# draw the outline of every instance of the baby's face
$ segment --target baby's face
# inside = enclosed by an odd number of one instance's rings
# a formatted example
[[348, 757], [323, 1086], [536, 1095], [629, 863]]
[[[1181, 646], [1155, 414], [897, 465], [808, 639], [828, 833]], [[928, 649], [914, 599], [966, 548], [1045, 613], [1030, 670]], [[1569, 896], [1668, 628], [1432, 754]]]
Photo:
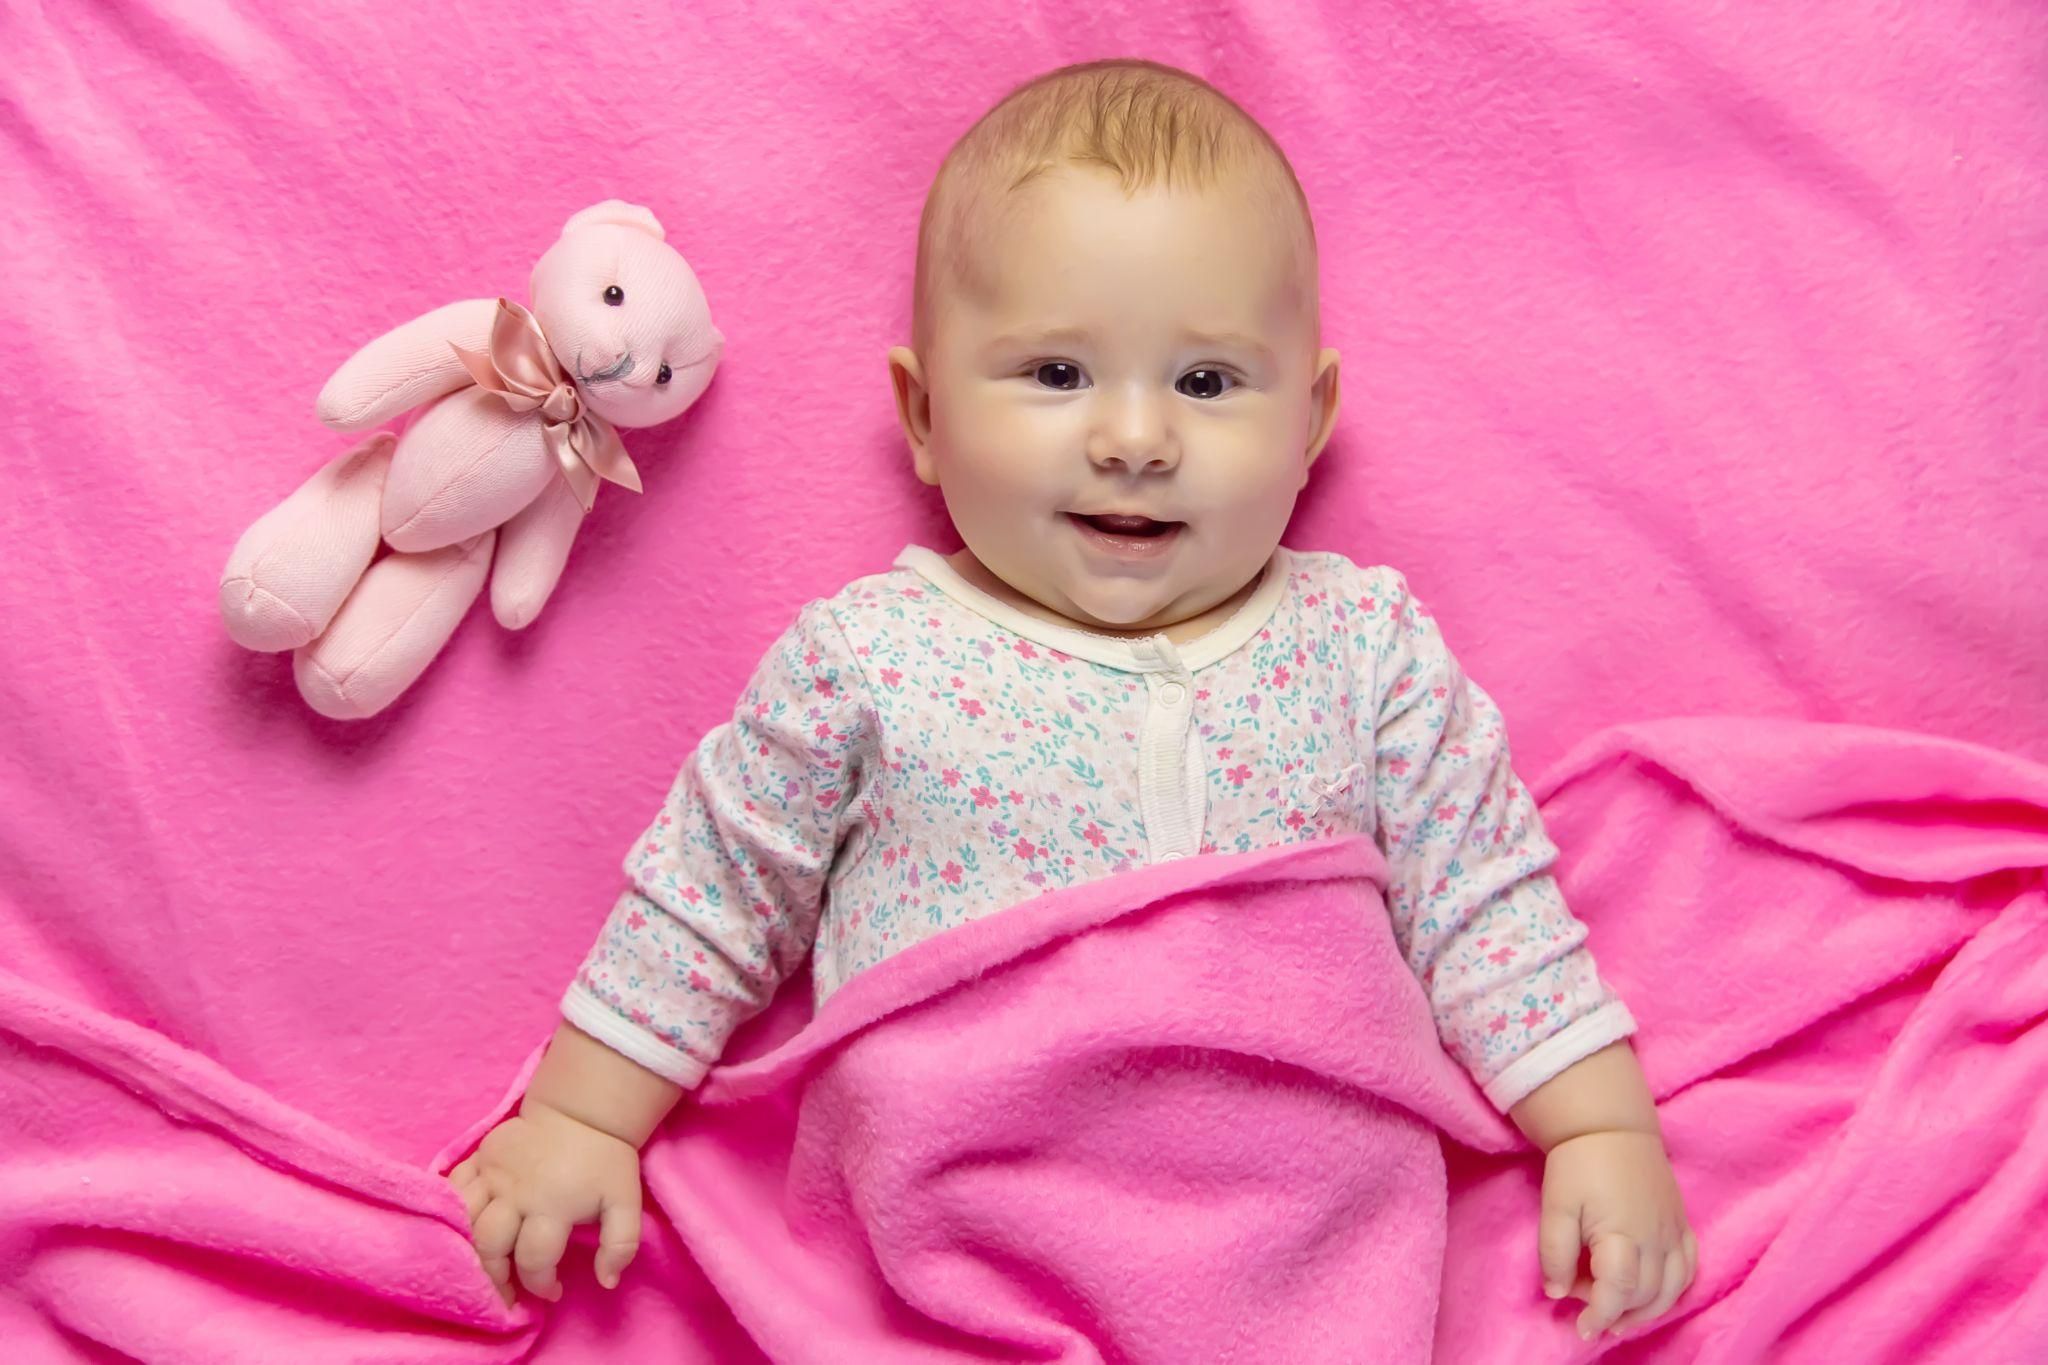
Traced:
[[[964, 545], [998, 580], [1085, 629], [1118, 633], [1151, 632], [1223, 604], [1258, 572], [1280, 540], [1312, 462], [1326, 440], [1337, 406], [1337, 354], [1318, 347], [1309, 273], [1296, 264], [1286, 224], [1241, 188], [1150, 190], [1128, 198], [1110, 175], [1069, 166], [1028, 184], [976, 247], [976, 286], [942, 285], [927, 355], [892, 351], [900, 406], [919, 477], [939, 486]], [[1153, 535], [1116, 534], [1130, 523], [1090, 521], [1103, 513], [1151, 519]]]

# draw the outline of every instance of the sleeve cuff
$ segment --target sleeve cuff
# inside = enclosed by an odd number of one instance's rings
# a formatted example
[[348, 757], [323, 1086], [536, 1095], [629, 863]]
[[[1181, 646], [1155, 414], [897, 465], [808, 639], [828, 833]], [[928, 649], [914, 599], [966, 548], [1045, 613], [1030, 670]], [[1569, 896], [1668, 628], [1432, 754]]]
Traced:
[[698, 1085], [712, 1065], [659, 1040], [655, 1035], [624, 1017], [577, 982], [571, 985], [561, 1001], [561, 1013], [571, 1024], [643, 1067], [689, 1090]]
[[1486, 1099], [1503, 1114], [1534, 1090], [1588, 1055], [1637, 1032], [1637, 1023], [1623, 1001], [1614, 999], [1578, 1019], [1524, 1053], [1482, 1086]]

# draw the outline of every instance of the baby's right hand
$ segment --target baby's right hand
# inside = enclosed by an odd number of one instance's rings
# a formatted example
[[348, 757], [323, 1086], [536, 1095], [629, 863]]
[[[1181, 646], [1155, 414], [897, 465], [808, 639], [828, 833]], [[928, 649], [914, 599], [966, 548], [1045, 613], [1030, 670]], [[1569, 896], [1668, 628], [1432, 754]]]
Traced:
[[516, 1302], [511, 1269], [516, 1262], [520, 1282], [531, 1293], [550, 1301], [559, 1300], [562, 1290], [556, 1273], [574, 1224], [600, 1221], [600, 1245], [594, 1262], [599, 1282], [612, 1289], [638, 1250], [641, 1225], [641, 1191], [638, 1150], [624, 1141], [529, 1098], [520, 1112], [488, 1132], [475, 1153], [452, 1169], [448, 1177], [465, 1202], [478, 1255], [509, 1308]]

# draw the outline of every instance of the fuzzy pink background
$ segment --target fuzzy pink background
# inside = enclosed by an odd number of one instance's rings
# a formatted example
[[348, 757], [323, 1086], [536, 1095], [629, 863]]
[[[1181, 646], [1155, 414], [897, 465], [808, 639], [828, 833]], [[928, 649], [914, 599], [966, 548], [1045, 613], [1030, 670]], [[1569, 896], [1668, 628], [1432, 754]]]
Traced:
[[[957, 545], [901, 453], [882, 355], [907, 334], [908, 277], [921, 192], [949, 141], [1012, 83], [1065, 61], [1132, 53], [1191, 67], [1239, 98], [1289, 149], [1319, 218], [1328, 340], [1345, 353], [1345, 412], [1288, 539], [1404, 568], [1508, 717], [1525, 778], [1606, 725], [1689, 713], [1799, 717], [1925, 730], [2048, 759], [2048, 251], [2048, 10], [2015, 0], [1779, 5], [1194, 3], [571, 6], [455, 2], [427, 7], [10, 6], [1, 18], [0, 371], [8, 377], [0, 492], [0, 964], [88, 1006], [152, 1027], [392, 1154], [422, 1161], [492, 1101], [538, 1038], [619, 884], [618, 862], [701, 732], [724, 717], [759, 652], [803, 601], [886, 564], [906, 541]], [[676, 425], [627, 437], [648, 492], [605, 491], [548, 612], [517, 637], [477, 610], [410, 696], [370, 723], [327, 723], [299, 705], [285, 660], [235, 649], [213, 605], [218, 571], [245, 526], [346, 443], [312, 420], [319, 384], [358, 344], [452, 298], [512, 293], [571, 211], [614, 195], [653, 207], [701, 276], [731, 348], [708, 398]]]

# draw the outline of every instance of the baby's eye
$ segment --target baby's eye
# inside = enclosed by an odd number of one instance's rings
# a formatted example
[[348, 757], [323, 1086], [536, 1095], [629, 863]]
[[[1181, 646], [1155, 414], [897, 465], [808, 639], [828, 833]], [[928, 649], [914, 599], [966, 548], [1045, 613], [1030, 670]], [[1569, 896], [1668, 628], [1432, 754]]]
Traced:
[[664, 362], [659, 367], [655, 381], [657, 385], [666, 385], [672, 377], [671, 367]]
[[1038, 366], [1034, 376], [1040, 384], [1058, 390], [1071, 390], [1080, 387], [1081, 373], [1077, 365], [1066, 362], [1048, 362]]
[[625, 297], [622, 288], [614, 284], [606, 288], [603, 294], [604, 301], [609, 305], [614, 307], [622, 305]]
[[[1202, 399], [1212, 399], [1221, 396], [1237, 383], [1227, 372], [1216, 369], [1205, 368], [1188, 372], [1176, 386], [1179, 391], [1191, 397]], [[1188, 387], [1191, 381], [1195, 382], [1193, 388]]]

